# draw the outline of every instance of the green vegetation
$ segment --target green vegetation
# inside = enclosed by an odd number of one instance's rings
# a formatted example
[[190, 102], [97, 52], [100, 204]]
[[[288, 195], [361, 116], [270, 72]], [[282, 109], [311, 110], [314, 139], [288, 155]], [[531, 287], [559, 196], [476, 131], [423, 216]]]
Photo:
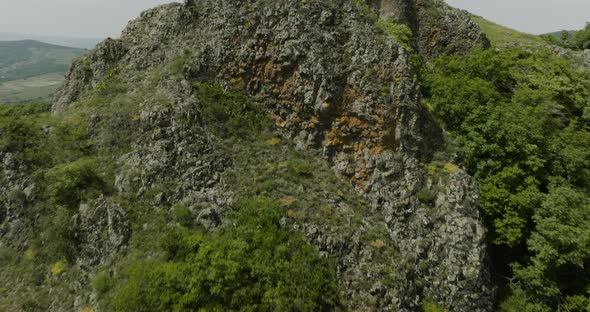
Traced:
[[19, 80], [8, 81], [0, 83], [0, 100], [6, 103], [18, 103], [47, 100], [56, 92], [63, 82], [64, 78], [64, 73], [50, 73]]
[[[24, 226], [19, 234], [18, 240], [11, 242], [18, 246], [27, 241], [27, 251], [15, 250], [8, 246], [2, 250], [11, 255], [1, 261], [0, 285], [12, 285], [0, 291], [0, 306], [17, 311], [40, 311], [51, 305], [52, 299], [59, 298], [65, 302], [73, 302], [72, 294], [77, 293], [68, 286], [79, 279], [80, 272], [70, 265], [78, 249], [77, 234], [78, 230], [72, 222], [72, 217], [77, 206], [82, 199], [92, 199], [96, 194], [96, 190], [105, 188], [107, 161], [96, 154], [92, 155], [88, 139], [86, 119], [82, 116], [51, 116], [49, 104], [32, 104], [0, 107], [0, 154], [5, 155], [10, 154], [19, 167], [19, 174], [25, 174], [34, 179], [36, 188], [30, 191], [35, 200], [22, 218]], [[22, 190], [17, 190], [9, 194], [0, 194], [0, 200], [23, 204], [29, 200]]]
[[[91, 203], [103, 193], [125, 208], [133, 227], [128, 255], [122, 254], [106, 267], [114, 270], [101, 270], [92, 280], [92, 286], [100, 298], [100, 306], [108, 311], [215, 310], [273, 310], [322, 311], [339, 309], [335, 267], [330, 258], [323, 255], [282, 222], [287, 218], [326, 218], [317, 214], [320, 210], [335, 216], [330, 222], [343, 226], [352, 223], [360, 227], [363, 209], [369, 209], [351, 192], [341, 192], [348, 185], [336, 178], [328, 166], [313, 157], [294, 152], [293, 147], [270, 131], [272, 124], [257, 103], [246, 97], [210, 84], [195, 84], [195, 90], [206, 127], [222, 139], [225, 153], [243, 165], [240, 170], [228, 170], [226, 178], [236, 191], [237, 203], [228, 214], [229, 222], [211, 233], [204, 232], [195, 221], [197, 210], [204, 208], [172, 203], [155, 207], [152, 200], [156, 193], [173, 189], [175, 185], [164, 181], [141, 194], [115, 191], [113, 174], [119, 169], [113, 159], [127, 152], [129, 143], [125, 138], [133, 137], [137, 118], [137, 104], [146, 98], [163, 107], [169, 104], [151, 91], [126, 96], [127, 87], [114, 68], [88, 97], [72, 106], [67, 113], [52, 115], [48, 104], [32, 104], [0, 107], [0, 153], [10, 153], [35, 181], [33, 202], [23, 221], [27, 226], [19, 239], [28, 242], [28, 250], [1, 249], [0, 285], [12, 285], [10, 289], [0, 286], [0, 306], [21, 311], [37, 311], [57, 300], [71, 306], [76, 296], [87, 294], [89, 289], [78, 285], [86, 282], [74, 264], [80, 250], [80, 229], [74, 219], [81, 204]], [[327, 200], [317, 200], [326, 188], [360, 207], [357, 213], [334, 211]], [[396, 253], [393, 246], [381, 246], [376, 253], [388, 257]], [[366, 233], [368, 239], [384, 239], [378, 224], [373, 231]], [[0, 200], [25, 201], [25, 195], [19, 192]], [[91, 115], [101, 115], [90, 126]], [[152, 291], [146, 290], [143, 285], [151, 285]], [[193, 123], [193, 118], [182, 122]]]
[[587, 23], [586, 28], [576, 31], [568, 31], [564, 30], [560, 32], [549, 34], [542, 35], [542, 37], [547, 43], [564, 47], [579, 50], [590, 49], [590, 23]]
[[413, 52], [414, 51], [411, 46], [413, 42], [413, 33], [409, 26], [403, 24], [399, 24], [387, 19], [379, 18], [376, 23], [377, 28], [378, 28], [389, 36], [409, 52]]
[[259, 135], [271, 129], [272, 124], [266, 115], [257, 104], [247, 97], [238, 93], [227, 93], [220, 87], [210, 84], [205, 83], [195, 85], [198, 91], [199, 99], [202, 105], [202, 112], [203, 116], [208, 122], [209, 126], [213, 132], [223, 138], [231, 138], [244, 139], [253, 136]]
[[415, 57], [418, 57], [415, 52], [412, 46], [414, 43], [414, 35], [412, 29], [407, 25], [398, 23], [386, 18], [380, 18], [378, 14], [375, 13], [366, 0], [354, 0], [360, 16], [365, 18], [375, 25], [376, 28], [395, 41]]
[[481, 28], [493, 45], [501, 47], [515, 44], [515, 43], [523, 45], [536, 46], [541, 46], [545, 44], [545, 42], [541, 37], [534, 35], [520, 32], [489, 21], [479, 16], [472, 16], [472, 20]]
[[476, 50], [466, 57], [442, 57], [425, 71], [425, 93], [434, 114], [458, 141], [469, 172], [477, 178], [481, 193], [480, 207], [489, 231], [489, 239], [492, 244], [494, 269], [499, 282], [507, 282], [502, 276], [509, 276], [511, 293], [502, 305], [503, 311], [550, 311], [558, 309], [581, 311], [589, 307], [590, 270], [590, 131], [590, 73], [574, 70], [572, 64], [544, 50], [532, 51], [522, 48], [509, 48], [502, 50]]
[[442, 307], [431, 300], [427, 298], [427, 299], [424, 300], [422, 306], [424, 312], [446, 312], [447, 310]]
[[81, 55], [85, 50], [58, 46], [30, 40], [24, 40], [22, 41], [0, 41], [0, 66], [3, 70], [0, 78], [0, 82], [23, 79], [37, 76], [49, 73], [59, 72], [64, 73], [68, 68], [73, 59]]
[[[104, 306], [111, 311], [320, 311], [333, 310], [337, 303], [335, 270], [328, 259], [320, 257], [316, 249], [306, 244], [302, 237], [282, 228], [280, 221], [284, 213], [277, 202], [262, 198], [240, 201], [229, 219], [230, 225], [209, 234], [179, 228], [169, 233], [165, 243], [166, 255], [162, 260], [140, 260], [129, 263], [123, 268], [123, 272], [111, 286], [107, 278], [98, 275], [94, 284], [102, 290]], [[104, 291], [112, 287], [112, 293]]]
[[585, 28], [574, 33], [571, 39], [572, 44], [575, 48], [580, 49], [590, 49], [590, 23], [587, 23], [586, 27]]

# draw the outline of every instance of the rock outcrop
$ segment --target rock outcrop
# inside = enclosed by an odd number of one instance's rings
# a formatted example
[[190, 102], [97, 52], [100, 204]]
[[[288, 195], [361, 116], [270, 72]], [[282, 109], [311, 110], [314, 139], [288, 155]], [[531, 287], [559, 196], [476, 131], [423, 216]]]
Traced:
[[480, 46], [487, 49], [492, 45], [483, 32], [472, 20], [469, 12], [453, 8], [448, 5], [442, 0], [370, 0], [370, 4], [381, 17], [399, 23], [406, 24], [413, 30], [415, 39], [415, 47], [423, 58], [428, 61], [445, 54], [455, 54], [464, 55], [475, 46]]
[[[13, 153], [6, 151], [0, 151], [0, 157], [2, 161], [0, 168], [0, 238], [4, 238], [5, 242], [11, 242], [11, 244], [19, 245], [24, 243], [26, 229], [24, 216], [34, 214], [34, 210], [30, 206], [30, 202], [34, 199], [36, 187], [31, 176], [31, 168], [25, 163], [19, 160]], [[1, 239], [0, 246], [5, 244]]]
[[554, 45], [549, 47], [554, 54], [558, 56], [566, 59], [571, 61], [578, 68], [582, 70], [586, 70], [590, 69], [590, 49], [586, 49], [582, 51], [578, 51]]
[[[427, 172], [424, 165], [444, 144], [441, 130], [421, 104], [418, 81], [410, 62], [408, 52], [394, 40], [376, 28], [372, 19], [360, 13], [363, 7], [358, 1], [261, 1], [193, 0], [185, 3], [165, 5], [145, 12], [127, 26], [120, 39], [105, 41], [87, 56], [75, 62], [62, 89], [57, 93], [53, 109], [56, 114], [64, 112], [98, 88], [114, 74], [137, 90], [155, 80], [158, 96], [166, 97], [167, 106], [160, 105], [156, 97], [137, 104], [135, 127], [140, 135], [131, 139], [131, 151], [118, 158], [122, 169], [115, 184], [120, 191], [134, 190], [141, 194], [157, 183], [174, 182], [172, 187], [155, 196], [154, 206], [163, 202], [195, 205], [201, 222], [207, 229], [219, 225], [232, 199], [231, 186], [224, 185], [219, 176], [234, 163], [219, 152], [219, 140], [205, 130], [199, 101], [194, 95], [193, 83], [210, 82], [247, 94], [263, 105], [282, 134], [293, 141], [299, 149], [317, 152], [370, 203], [372, 215], [385, 225], [389, 241], [399, 249], [400, 259], [387, 259], [393, 269], [389, 274], [372, 271], [368, 242], [353, 240], [343, 244], [334, 232], [325, 231], [317, 224], [291, 224], [322, 250], [337, 257], [339, 275], [351, 278], [340, 283], [343, 300], [350, 310], [419, 311], [423, 298], [428, 298], [454, 311], [490, 311], [492, 300], [483, 229], [477, 209], [478, 190], [472, 179], [459, 167], [450, 163], [435, 174]], [[439, 1], [382, 0], [372, 3], [383, 17], [410, 24], [415, 31], [418, 50], [426, 60], [445, 53], [465, 53], [476, 44], [489, 45], [486, 38], [464, 12], [454, 10]], [[86, 234], [92, 238], [110, 227], [112, 216], [120, 216], [116, 208], [100, 199], [92, 216], [106, 216], [109, 225]], [[127, 233], [115, 231], [104, 246], [89, 247], [89, 254], [119, 248]], [[90, 264], [104, 262], [100, 258], [90, 255]], [[173, 63], [175, 75], [160, 74], [168, 70]]]
[[477, 24], [472, 21], [470, 12], [453, 8], [449, 6], [442, 0], [416, 0], [416, 6], [418, 18], [418, 34], [417, 38], [419, 50], [426, 60], [430, 60], [439, 56], [447, 54], [454, 54], [465, 55], [475, 46], [480, 46], [483, 48], [489, 48], [491, 43]]
[[115, 254], [125, 247], [130, 237], [130, 226], [127, 219], [126, 214], [122, 208], [105, 197], [101, 196], [96, 201], [91, 204], [82, 204], [73, 221], [75, 227], [79, 229], [77, 235], [80, 250], [76, 261], [79, 266], [83, 268], [91, 268], [103, 265], [109, 261], [111, 256]]

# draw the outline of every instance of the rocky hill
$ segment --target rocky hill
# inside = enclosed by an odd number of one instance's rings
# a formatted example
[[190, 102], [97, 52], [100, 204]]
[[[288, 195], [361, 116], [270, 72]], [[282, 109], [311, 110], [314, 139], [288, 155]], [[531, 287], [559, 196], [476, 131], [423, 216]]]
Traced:
[[[44, 221], [62, 213], [68, 239], [63, 261], [47, 252], [38, 263], [53, 263], [46, 281], [28, 291], [53, 312], [100, 308], [100, 292], [88, 282], [100, 271], [114, 278], [121, 274], [118, 269], [139, 253], [148, 258], [157, 258], [157, 248], [147, 243], [176, 222], [164, 218], [185, 206], [189, 225], [211, 231], [230, 226], [227, 217], [242, 198], [264, 196], [277, 201], [285, 211], [280, 225], [303, 235], [306, 241], [335, 262], [338, 300], [341, 309], [359, 311], [419, 311], [428, 307], [456, 311], [491, 311], [493, 298], [484, 240], [485, 232], [478, 214], [478, 188], [454, 153], [448, 151], [441, 129], [422, 104], [418, 80], [412, 63], [417, 57], [426, 60], [445, 54], [465, 53], [475, 45], [489, 46], [488, 40], [465, 12], [450, 8], [441, 1], [382, 0], [366, 2], [354, 0], [312, 1], [228, 1], [195, 0], [155, 7], [128, 24], [120, 39], [104, 41], [87, 55], [75, 61], [54, 101], [52, 114], [34, 118], [43, 126], [30, 128], [44, 144], [35, 151], [50, 158], [20, 157], [34, 147], [4, 144], [1, 180], [0, 245], [33, 258], [51, 248], [56, 236], [42, 227]], [[413, 37], [404, 43], [395, 30], [411, 28]], [[4, 300], [0, 304], [10, 310], [20, 310], [17, 301]], [[21, 280], [14, 291], [31, 287]], [[6, 299], [16, 293], [1, 289]], [[14, 268], [20, 268], [16, 259], [11, 258]], [[59, 147], [47, 144], [64, 141]], [[14, 278], [5, 273], [3, 280]]]

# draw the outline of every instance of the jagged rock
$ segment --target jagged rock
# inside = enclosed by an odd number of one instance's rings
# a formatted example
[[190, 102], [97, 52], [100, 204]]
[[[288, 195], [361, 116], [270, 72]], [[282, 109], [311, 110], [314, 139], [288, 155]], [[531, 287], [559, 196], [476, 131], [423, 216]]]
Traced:
[[[442, 131], [421, 104], [418, 82], [409, 60], [408, 52], [391, 38], [377, 30], [371, 19], [361, 15], [357, 1], [269, 1], [192, 0], [158, 7], [145, 12], [128, 26], [119, 40], [109, 40], [72, 66], [66, 82], [55, 98], [54, 113], [62, 112], [104, 80], [106, 73], [116, 68], [121, 79], [133, 85], [141, 85], [173, 62], [181, 61], [180, 73], [173, 77], [163, 75], [158, 81], [158, 95], [166, 99], [167, 106], [150, 99], [138, 106], [137, 137], [132, 138], [131, 151], [118, 158], [121, 169], [116, 180], [117, 190], [145, 196], [152, 186], [166, 183], [168, 187], [149, 200], [155, 207], [182, 203], [192, 208], [200, 223], [209, 228], [218, 226], [233, 197], [231, 187], [215, 178], [234, 163], [219, 153], [220, 141], [204, 127], [200, 114], [200, 104], [193, 94], [192, 83], [208, 81], [248, 94], [264, 105], [280, 131], [300, 148], [317, 151], [368, 200], [372, 208], [367, 218], [376, 221], [357, 228], [334, 228], [309, 222], [284, 222], [302, 233], [322, 251], [336, 257], [342, 298], [350, 310], [419, 311], [422, 298], [431, 297], [453, 311], [490, 311], [492, 302], [483, 228], [477, 211], [477, 190], [471, 178], [458, 168], [445, 179], [436, 180], [424, 173], [420, 160], [429, 158], [443, 144]], [[490, 45], [466, 12], [455, 10], [438, 1], [383, 1], [374, 3], [385, 17], [411, 23], [417, 34], [418, 51], [427, 59], [446, 53], [465, 53], [476, 44]], [[374, 249], [383, 244], [399, 247], [399, 259], [386, 259], [374, 264]], [[389, 237], [383, 242], [364, 242], [362, 234], [376, 226], [384, 226]], [[435, 207], [428, 207], [416, 197], [423, 185], [430, 185], [435, 192]], [[103, 246], [89, 245], [88, 264], [101, 263], [92, 253]]]
[[414, 30], [416, 31], [418, 26], [416, 6], [416, 0], [369, 0], [368, 3], [379, 12], [379, 14], [381, 17], [390, 19], [397, 23], [402, 23], [410, 26]]
[[574, 50], [566, 48], [560, 46], [552, 45], [548, 46], [554, 54], [558, 56], [566, 59], [572, 61], [573, 64], [580, 69], [584, 70], [590, 69], [590, 48], [583, 51]]
[[98, 44], [90, 54], [84, 58], [78, 59], [72, 63], [71, 70], [67, 73], [63, 88], [57, 91], [54, 98], [54, 107], [59, 108], [64, 107], [75, 101], [80, 99], [80, 96], [95, 87], [98, 83], [104, 79], [108, 72], [125, 53], [124, 46], [117, 40], [109, 38]]
[[426, 60], [430, 60], [444, 54], [456, 54], [465, 55], [474, 47], [478, 45], [484, 48], [488, 48], [492, 45], [481, 29], [472, 21], [470, 13], [466, 11], [453, 8], [449, 6], [442, 0], [416, 0], [416, 4], [418, 15], [418, 44], [420, 53]]
[[474, 47], [478, 45], [484, 48], [488, 48], [492, 45], [483, 32], [472, 20], [469, 12], [453, 8], [448, 5], [442, 0], [370, 0], [369, 2], [382, 18], [389, 19], [397, 23], [402, 23], [407, 25], [413, 30], [416, 41], [415, 46], [423, 58], [428, 61], [442, 55], [458, 54], [463, 55], [467, 53]]
[[86, 269], [103, 265], [115, 254], [125, 247], [131, 234], [131, 229], [124, 210], [116, 204], [110, 201], [107, 197], [101, 196], [91, 204], [81, 204], [78, 214], [74, 216], [73, 223], [78, 230], [76, 239], [80, 242], [79, 249], [80, 250], [75, 260], [79, 266]]
[[13, 153], [0, 151], [0, 157], [2, 161], [0, 164], [0, 246], [7, 244], [15, 246], [24, 246], [28, 237], [26, 234], [27, 227], [22, 217], [29, 216], [34, 213], [29, 204], [34, 198], [36, 187], [31, 176], [31, 171], [28, 165], [18, 160]]

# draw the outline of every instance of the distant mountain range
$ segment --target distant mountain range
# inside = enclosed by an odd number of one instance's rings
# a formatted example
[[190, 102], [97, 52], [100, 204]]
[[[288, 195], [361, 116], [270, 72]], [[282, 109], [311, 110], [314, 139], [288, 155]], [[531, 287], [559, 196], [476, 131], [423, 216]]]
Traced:
[[56, 45], [33, 40], [21, 40], [19, 41], [0, 41], [0, 102], [7, 103], [13, 103], [37, 100], [46, 100], [54, 93], [61, 84], [65, 74], [73, 60], [83, 54], [87, 50]]
[[18, 33], [0, 32], [0, 41], [11, 41], [30, 40], [34, 40], [48, 43], [63, 46], [85, 49], [90, 49], [94, 47], [97, 43], [103, 40], [103, 38], [80, 38], [76, 37], [56, 36], [41, 35], [29, 34]]

